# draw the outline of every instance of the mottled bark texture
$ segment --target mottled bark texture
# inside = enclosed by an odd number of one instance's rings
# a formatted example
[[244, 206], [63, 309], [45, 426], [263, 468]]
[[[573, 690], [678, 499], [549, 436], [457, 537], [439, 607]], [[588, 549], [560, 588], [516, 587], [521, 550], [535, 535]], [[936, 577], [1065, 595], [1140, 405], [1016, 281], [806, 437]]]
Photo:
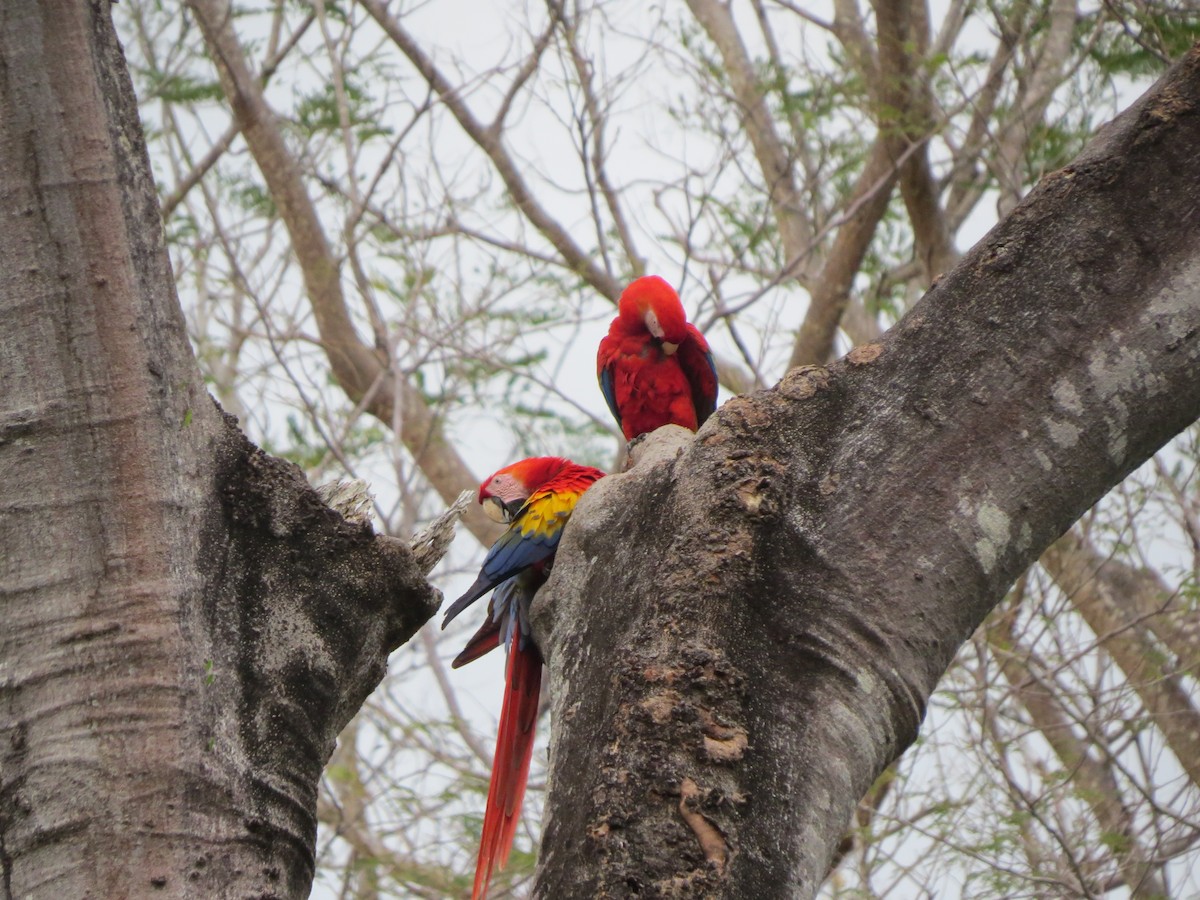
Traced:
[[252, 447], [210, 401], [192, 358], [172, 282], [135, 101], [105, 0], [4, 0], [0, 10], [0, 577], [0, 898], [177, 896], [294, 897], [307, 895], [313, 872], [317, 779], [338, 732], [382, 675], [387, 651], [407, 638], [431, 614], [436, 598], [403, 546], [344, 520], [320, 502], [297, 469]]
[[1200, 53], [1196, 48], [1139, 102], [1102, 131], [1075, 163], [1050, 175], [889, 333], [831, 366], [794, 369], [776, 388], [728, 401], [698, 434], [675, 444], [656, 434], [641, 463], [596, 485], [581, 502], [558, 553], [555, 574], [535, 606], [535, 629], [549, 657], [554, 699], [551, 775], [536, 896], [545, 898], [641, 896], [795, 898], [815, 893], [859, 796], [916, 735], [928, 697], [956, 651], [1017, 576], [1090, 505], [1200, 413]]

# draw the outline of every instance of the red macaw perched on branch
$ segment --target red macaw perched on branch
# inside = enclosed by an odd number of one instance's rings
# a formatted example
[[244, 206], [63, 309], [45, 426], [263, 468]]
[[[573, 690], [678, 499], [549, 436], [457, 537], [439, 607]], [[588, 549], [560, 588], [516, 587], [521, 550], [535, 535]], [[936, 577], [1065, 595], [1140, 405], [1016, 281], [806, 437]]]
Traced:
[[474, 583], [446, 612], [442, 628], [479, 597], [494, 589], [487, 619], [451, 665], [456, 668], [483, 655], [503, 641], [508, 651], [505, 690], [472, 896], [473, 900], [485, 899], [493, 868], [503, 870], [512, 846], [529, 771], [540, 692], [542, 658], [531, 638], [527, 611], [536, 592], [546, 580], [562, 531], [579, 498], [604, 472], [557, 457], [528, 458], [500, 469], [481, 485], [478, 499], [491, 519], [512, 524], [490, 549]]
[[607, 336], [601, 341], [596, 362], [602, 393], [628, 441], [670, 423], [696, 431], [716, 408], [717, 378], [712, 355], [704, 336], [688, 320], [676, 291], [659, 276], [644, 276], [633, 281], [621, 295], [617, 318], [612, 322]]

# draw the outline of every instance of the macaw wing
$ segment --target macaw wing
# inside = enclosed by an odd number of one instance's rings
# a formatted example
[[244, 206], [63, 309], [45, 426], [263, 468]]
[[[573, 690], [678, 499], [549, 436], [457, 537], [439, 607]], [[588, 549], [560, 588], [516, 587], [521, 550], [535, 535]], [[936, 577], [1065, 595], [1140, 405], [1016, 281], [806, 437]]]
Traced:
[[534, 492], [517, 514], [512, 524], [492, 546], [485, 559], [479, 575], [470, 588], [447, 609], [443, 622], [443, 629], [455, 617], [482, 595], [518, 573], [546, 560], [553, 555], [560, 539], [562, 529], [578, 497], [578, 492], [561, 492], [549, 486]]
[[702, 425], [715, 410], [718, 390], [718, 380], [714, 358], [703, 335], [690, 323], [687, 327], [689, 339], [681, 344], [677, 352], [680, 358], [680, 364], [691, 387], [693, 404], [697, 414], [697, 426]]
[[552, 557], [561, 538], [562, 531], [582, 493], [603, 473], [599, 470], [583, 466], [571, 466], [535, 490], [516, 514], [510, 528], [493, 546], [483, 564], [483, 570], [498, 582], [527, 569]]
[[601, 391], [612, 414], [621, 428], [622, 418], [617, 403], [614, 379], [615, 362], [613, 349], [609, 345], [609, 338], [604, 338], [601, 343], [598, 355], [598, 378]]
[[489, 615], [475, 633], [467, 642], [463, 649], [454, 659], [451, 663], [451, 668], [456, 669], [479, 658], [497, 647], [501, 639], [502, 624]]
[[489, 602], [487, 618], [451, 664], [451, 668], [458, 668], [482, 656], [501, 644], [509, 649], [515, 637], [524, 643], [530, 632], [528, 620], [528, 610], [533, 597], [544, 578], [541, 574], [533, 571], [525, 571], [508, 579], [496, 587]]

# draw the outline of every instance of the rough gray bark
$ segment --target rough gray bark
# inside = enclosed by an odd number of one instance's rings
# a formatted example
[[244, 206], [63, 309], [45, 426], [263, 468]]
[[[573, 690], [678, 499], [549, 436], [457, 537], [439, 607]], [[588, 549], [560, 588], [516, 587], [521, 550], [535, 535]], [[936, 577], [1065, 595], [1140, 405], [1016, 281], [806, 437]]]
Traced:
[[347, 521], [322, 504], [295, 467], [267, 456], [249, 444], [209, 400], [191, 355], [171, 278], [133, 92], [104, 0], [5, 0], [0, 10], [0, 504], [0, 898], [166, 896], [303, 897], [312, 881], [317, 779], [338, 732], [382, 675], [387, 651], [408, 638], [431, 613], [437, 600], [404, 546]]
[[1100, 135], [1072, 165], [1049, 176], [888, 334], [829, 367], [794, 369], [777, 387], [726, 403], [692, 441], [655, 437], [641, 465], [597, 484], [581, 502], [558, 554], [554, 576], [535, 606], [535, 631], [548, 655], [554, 696], [551, 774], [536, 897], [654, 896], [803, 897], [816, 892], [857, 800], [916, 735], [928, 697], [958, 648], [1020, 573], [1101, 495], [1200, 413], [1200, 46]]

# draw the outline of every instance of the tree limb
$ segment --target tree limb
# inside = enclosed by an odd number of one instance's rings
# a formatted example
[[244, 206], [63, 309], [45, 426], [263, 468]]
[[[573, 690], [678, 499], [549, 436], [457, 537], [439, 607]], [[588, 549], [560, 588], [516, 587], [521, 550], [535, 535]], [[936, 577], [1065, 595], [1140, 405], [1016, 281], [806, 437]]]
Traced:
[[1115, 857], [1124, 882], [1133, 888], [1135, 898], [1167, 897], [1167, 893], [1136, 832], [1134, 816], [1122, 801], [1120, 788], [1110, 765], [1093, 757], [1089, 752], [1087, 743], [1079, 738], [1071, 727], [1071, 717], [1064, 708], [1053, 686], [1038, 680], [1038, 674], [1047, 668], [1033, 649], [1024, 645], [1013, 626], [1016, 607], [992, 620], [988, 632], [988, 642], [1000, 663], [1001, 670], [1011, 686], [1014, 698], [1027, 712], [1033, 725], [1049, 744], [1076, 786], [1078, 795], [1088, 805], [1104, 832], [1116, 839]]
[[[1171, 631], [1168, 617], [1154, 616], [1169, 598], [1129, 567], [1113, 559], [1103, 559], [1074, 529], [1043, 553], [1042, 564], [1094, 632], [1103, 647], [1125, 674], [1129, 684], [1141, 699], [1150, 718], [1192, 782], [1200, 787], [1200, 712], [1193, 705], [1181, 676], [1159, 662], [1163, 656], [1150, 638], [1148, 624], [1153, 620], [1160, 631]], [[1179, 658], [1180, 670], [1191, 673], [1200, 659], [1196, 654]], [[1147, 598], [1136, 595], [1148, 587], [1152, 592]], [[1143, 624], [1141, 610], [1151, 610]]]
[[812, 244], [812, 227], [805, 213], [805, 205], [795, 182], [792, 157], [785, 149], [766, 104], [763, 90], [728, 7], [714, 0], [688, 0], [688, 7], [721, 53], [734, 95], [742, 109], [743, 123], [764, 178], [769, 199], [786, 257], [798, 261], [797, 275], [803, 284], [808, 281], [808, 265], [800, 251]]
[[536, 199], [514, 160], [503, 143], [500, 132], [496, 128], [486, 126], [475, 117], [460, 94], [381, 0], [359, 0], [363, 6], [435, 91], [465, 132], [490, 159], [517, 208], [555, 248], [573, 269], [597, 291], [615, 302], [624, 287], [613, 275], [600, 268]]
[[12, 0], [0, 9], [0, 191], [5, 200], [0, 253], [0, 467], [6, 474], [0, 505], [0, 568], [5, 624], [0, 637], [0, 894], [25, 898], [179, 895], [298, 896], [308, 892], [313, 877], [316, 785], [337, 733], [381, 678], [386, 656], [432, 614], [436, 596], [406, 549], [346, 520], [321, 502], [296, 467], [254, 449], [209, 399], [194, 361], [175, 291], [136, 101], [106, 0]]
[[[420, 470], [447, 504], [452, 504], [463, 490], [472, 490], [478, 481], [444, 436], [436, 414], [402, 374], [389, 370], [389, 361], [359, 338], [342, 292], [338, 261], [334, 256], [295, 161], [286, 144], [276, 118], [262, 94], [260, 82], [251, 75], [240, 45], [230, 26], [230, 9], [225, 0], [191, 0], [190, 5], [203, 31], [229, 102], [291, 238], [324, 348], [336, 379], [354, 403], [369, 396], [368, 410], [398, 433]], [[475, 507], [463, 517], [468, 529], [486, 546], [497, 535], [497, 528]]]

